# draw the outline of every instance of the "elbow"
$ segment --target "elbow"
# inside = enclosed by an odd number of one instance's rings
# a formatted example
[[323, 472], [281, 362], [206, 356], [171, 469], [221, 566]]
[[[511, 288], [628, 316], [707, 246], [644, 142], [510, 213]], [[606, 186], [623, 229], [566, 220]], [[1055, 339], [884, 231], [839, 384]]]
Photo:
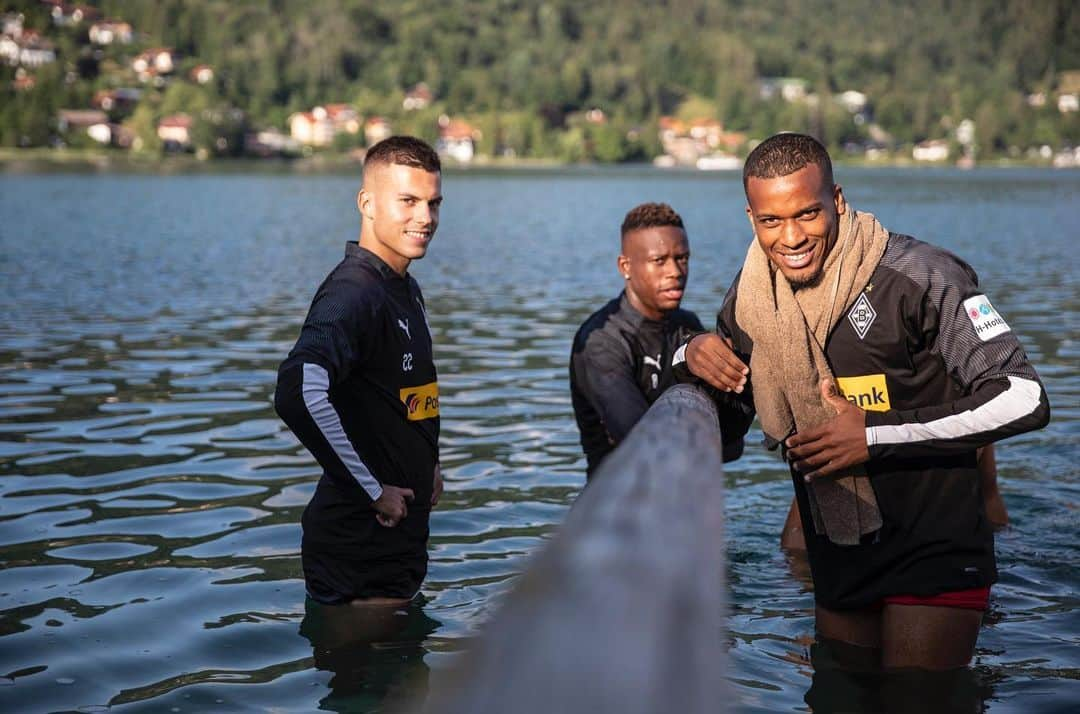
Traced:
[[1038, 400], [1030, 412], [1017, 422], [1015, 432], [1022, 433], [1039, 430], [1045, 428], [1050, 421], [1051, 411], [1045, 388], [1040, 385]]
[[297, 418], [302, 405], [301, 384], [295, 373], [295, 367], [279, 371], [277, 384], [275, 389], [273, 402], [275, 411], [279, 417], [291, 428]]
[[1038, 430], [1044, 428], [1049, 424], [1051, 416], [1051, 410], [1047, 395], [1044, 386], [1040, 395], [1039, 404], [1033, 415], [1034, 424], [1032, 427], [1033, 430]]

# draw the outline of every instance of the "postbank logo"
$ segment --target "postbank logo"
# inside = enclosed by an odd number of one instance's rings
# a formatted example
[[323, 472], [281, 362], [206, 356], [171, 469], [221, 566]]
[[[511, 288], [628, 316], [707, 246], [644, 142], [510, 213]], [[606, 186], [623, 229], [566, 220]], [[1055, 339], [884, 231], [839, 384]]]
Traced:
[[968, 317], [971, 321], [977, 335], [982, 341], [986, 341], [997, 335], [1010, 331], [1009, 327], [1002, 317], [993, 307], [985, 295], [977, 295], [964, 301], [963, 306]]
[[405, 406], [407, 419], [411, 421], [417, 421], [439, 416], [439, 405], [438, 382], [432, 382], [427, 384], [399, 390], [399, 398]]
[[836, 378], [837, 385], [841, 393], [846, 399], [862, 409], [869, 411], [888, 411], [891, 407], [884, 373], [861, 376]]

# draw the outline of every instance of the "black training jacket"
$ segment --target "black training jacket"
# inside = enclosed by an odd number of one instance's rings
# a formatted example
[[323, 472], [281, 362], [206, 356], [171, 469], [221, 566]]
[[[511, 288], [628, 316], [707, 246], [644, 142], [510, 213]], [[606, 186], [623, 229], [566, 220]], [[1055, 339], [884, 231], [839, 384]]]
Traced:
[[383, 483], [414, 490], [415, 498], [408, 510], [429, 510], [434, 468], [438, 459], [439, 415], [438, 386], [422, 293], [412, 276], [400, 276], [376, 255], [354, 243], [347, 243], [345, 256], [318, 288], [296, 344], [280, 367], [275, 402], [277, 412], [321, 466], [323, 473], [303, 520], [305, 541], [323, 543], [344, 549], [363, 546], [354, 542], [356, 529], [349, 526], [352, 519], [373, 517], [371, 503], [381, 495]]
[[[605, 456], [612, 451], [663, 392], [675, 382], [671, 369], [672, 357], [676, 348], [691, 335], [704, 331], [695, 313], [679, 309], [668, 314], [660, 321], [650, 320], [633, 308], [624, 293], [588, 318], [575, 334], [569, 368], [572, 403], [587, 461], [587, 475], [591, 476]], [[742, 437], [749, 425], [749, 419], [744, 419], [737, 424], [723, 424], [726, 459], [736, 458], [742, 451]]]
[[[888, 595], [928, 595], [989, 585], [997, 579], [991, 524], [985, 518], [976, 461], [976, 448], [1047, 424], [1050, 415], [1046, 394], [1017, 337], [980, 289], [973, 269], [951, 253], [903, 235], [891, 234], [884, 254], [868, 285], [828, 337], [824, 350], [844, 397], [866, 410], [866, 434], [870, 459], [865, 465], [881, 510], [884, 526], [857, 546], [838, 546], [814, 531], [803, 479], [791, 472], [804, 528], [817, 601], [828, 608], [845, 609], [867, 606]], [[734, 319], [738, 277], [718, 314], [718, 330], [730, 338], [746, 364], [754, 346]], [[692, 380], [679, 351], [675, 371], [678, 378]], [[766, 445], [773, 449], [787, 434], [766, 435]], [[751, 404], [751, 389], [743, 397]]]

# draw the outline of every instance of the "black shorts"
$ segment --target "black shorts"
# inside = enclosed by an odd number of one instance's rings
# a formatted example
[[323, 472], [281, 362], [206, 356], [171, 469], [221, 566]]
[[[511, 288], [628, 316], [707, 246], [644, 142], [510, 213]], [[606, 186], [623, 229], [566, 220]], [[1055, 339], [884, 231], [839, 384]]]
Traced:
[[373, 597], [410, 599], [417, 594], [427, 571], [428, 511], [411, 510], [408, 517], [392, 528], [383, 527], [372, 517], [357, 525], [361, 531], [348, 546], [316, 540], [305, 535], [302, 544], [302, 564], [307, 592], [312, 599], [323, 604], [342, 604], [353, 600]]

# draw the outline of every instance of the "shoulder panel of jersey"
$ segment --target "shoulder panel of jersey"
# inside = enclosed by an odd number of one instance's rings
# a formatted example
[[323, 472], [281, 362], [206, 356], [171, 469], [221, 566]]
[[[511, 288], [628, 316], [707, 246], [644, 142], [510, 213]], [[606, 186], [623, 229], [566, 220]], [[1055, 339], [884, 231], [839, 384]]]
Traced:
[[890, 269], [906, 277], [922, 295], [924, 309], [936, 312], [923, 317], [936, 322], [936, 341], [931, 350], [941, 356], [949, 372], [962, 385], [970, 387], [984, 380], [1011, 375], [1029, 379], [1037, 379], [1035, 372], [1028, 362], [1015, 334], [1008, 329], [989, 340], [980, 338], [971, 319], [967, 317], [966, 302], [981, 295], [975, 271], [964, 261], [949, 251], [902, 234], [890, 234], [889, 243], [878, 268]]

